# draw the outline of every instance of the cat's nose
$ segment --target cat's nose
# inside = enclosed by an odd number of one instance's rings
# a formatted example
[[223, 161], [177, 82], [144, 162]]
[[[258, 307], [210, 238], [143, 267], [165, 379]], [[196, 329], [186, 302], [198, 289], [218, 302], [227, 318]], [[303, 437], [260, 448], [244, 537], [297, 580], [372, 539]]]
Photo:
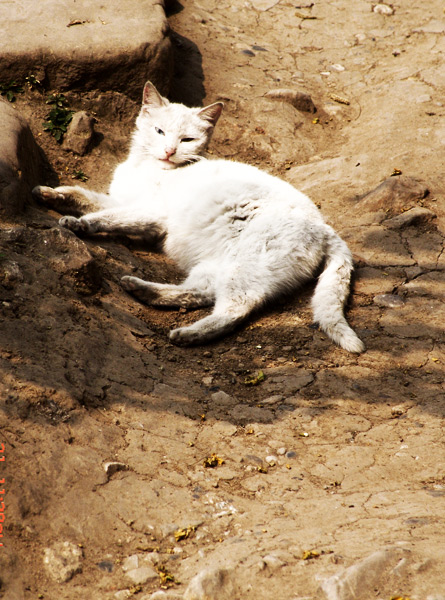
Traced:
[[176, 152], [176, 148], [166, 148], [165, 151], [166, 157], [167, 159], [171, 157]]

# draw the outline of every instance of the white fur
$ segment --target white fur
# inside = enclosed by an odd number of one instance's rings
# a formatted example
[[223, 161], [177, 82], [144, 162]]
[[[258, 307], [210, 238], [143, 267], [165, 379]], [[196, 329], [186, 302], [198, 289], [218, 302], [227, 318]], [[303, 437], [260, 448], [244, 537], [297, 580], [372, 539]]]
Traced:
[[214, 305], [213, 313], [189, 326], [173, 330], [169, 339], [178, 344], [202, 343], [230, 332], [257, 307], [283, 293], [291, 291], [313, 276], [325, 260], [312, 301], [315, 320], [334, 341], [350, 352], [361, 352], [365, 347], [343, 317], [343, 308], [349, 292], [352, 257], [346, 244], [324, 221], [319, 211], [307, 197], [287, 183], [249, 165], [223, 160], [206, 160], [202, 157], [222, 108], [219, 102], [202, 109], [170, 103], [159, 95], [151, 84], [147, 83], [144, 89], [143, 103], [127, 160], [117, 167], [107, 195], [88, 191], [79, 187], [37, 188], [35, 194], [55, 205], [66, 202], [79, 213], [95, 209], [79, 219], [72, 217], [63, 217], [60, 224], [75, 231], [104, 231], [140, 234], [149, 239], [165, 238], [164, 249], [188, 276], [180, 286], [152, 283], [133, 277], [123, 277], [123, 286], [143, 301], [159, 306], [184, 306], [193, 307]]

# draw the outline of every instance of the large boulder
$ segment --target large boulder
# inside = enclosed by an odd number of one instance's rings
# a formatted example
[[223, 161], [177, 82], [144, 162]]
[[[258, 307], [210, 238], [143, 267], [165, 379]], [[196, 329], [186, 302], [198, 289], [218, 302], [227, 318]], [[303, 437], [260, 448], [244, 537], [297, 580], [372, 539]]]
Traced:
[[26, 76], [35, 75], [48, 89], [62, 90], [115, 90], [139, 100], [142, 83], [149, 79], [154, 82], [163, 94], [167, 92], [172, 70], [172, 53], [168, 27], [163, 2], [159, 0], [122, 0], [118, 2], [104, 2], [100, 0], [41, 0], [32, 2], [12, 2], [0, 3], [0, 21], [2, 25], [2, 35], [0, 39], [0, 82], [8, 83], [14, 80], [23, 82]]
[[8, 102], [0, 100], [0, 216], [11, 216], [19, 214], [23, 209], [25, 202], [29, 199], [32, 188], [44, 179], [45, 158], [37, 144], [25, 119]]

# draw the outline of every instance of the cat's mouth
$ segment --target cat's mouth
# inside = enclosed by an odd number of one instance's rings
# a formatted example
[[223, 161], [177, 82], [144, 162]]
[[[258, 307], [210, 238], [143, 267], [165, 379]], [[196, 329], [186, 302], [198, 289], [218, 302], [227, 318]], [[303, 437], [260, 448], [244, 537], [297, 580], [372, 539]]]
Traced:
[[164, 165], [169, 167], [172, 168], [176, 167], [177, 165], [178, 164], [174, 162], [168, 158], [159, 159]]

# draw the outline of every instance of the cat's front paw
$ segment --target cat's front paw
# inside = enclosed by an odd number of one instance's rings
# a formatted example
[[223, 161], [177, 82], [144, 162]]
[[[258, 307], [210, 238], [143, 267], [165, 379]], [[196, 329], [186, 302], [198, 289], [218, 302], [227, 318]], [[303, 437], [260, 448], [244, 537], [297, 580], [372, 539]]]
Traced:
[[40, 201], [51, 204], [58, 201], [63, 201], [65, 198], [63, 194], [55, 189], [47, 186], [35, 186], [32, 191], [32, 195]]
[[79, 219], [75, 217], [71, 216], [63, 216], [59, 221], [59, 225], [70, 230], [74, 232], [80, 232], [91, 233], [91, 229], [87, 221], [81, 218]]

